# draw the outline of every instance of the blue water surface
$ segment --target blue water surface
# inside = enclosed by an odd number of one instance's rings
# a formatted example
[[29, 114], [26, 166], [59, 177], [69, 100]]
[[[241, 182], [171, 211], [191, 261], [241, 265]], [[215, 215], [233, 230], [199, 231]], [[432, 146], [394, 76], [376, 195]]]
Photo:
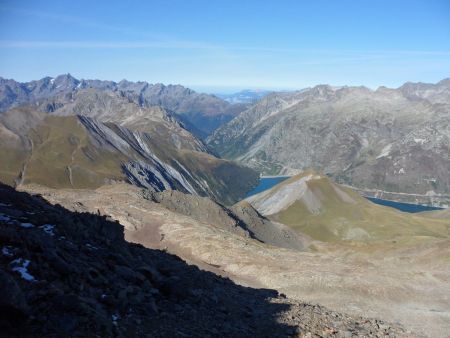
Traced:
[[414, 213], [433, 210], [440, 210], [443, 208], [434, 207], [430, 206], [426, 206], [414, 204], [398, 202], [376, 198], [367, 197], [367, 199], [377, 204], [394, 208], [404, 212], [413, 213]]
[[246, 197], [249, 197], [271, 188], [277, 184], [289, 178], [289, 176], [276, 176], [278, 177], [274, 177], [260, 178], [260, 180], [259, 185], [249, 192], [247, 193]]
[[[443, 208], [406, 203], [398, 202], [376, 198], [366, 197], [371, 201], [377, 204], [394, 208], [404, 212], [413, 213], [434, 210], [439, 210]], [[261, 178], [258, 186], [248, 193], [247, 192], [246, 198], [271, 188], [277, 184], [289, 178], [289, 176], [279, 176], [277, 177], [265, 177]]]

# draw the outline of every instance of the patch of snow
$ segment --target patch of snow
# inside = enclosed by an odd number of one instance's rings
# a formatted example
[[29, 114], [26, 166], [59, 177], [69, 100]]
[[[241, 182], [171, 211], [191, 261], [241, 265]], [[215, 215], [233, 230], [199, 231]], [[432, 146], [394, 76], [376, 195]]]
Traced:
[[0, 203], [0, 207], [9, 207], [13, 205], [10, 204]]
[[53, 86], [55, 79], [53, 78], [50, 79], [50, 84], [52, 84]]
[[111, 318], [114, 325], [117, 326], [117, 321], [120, 320], [120, 315], [118, 314], [112, 314]]
[[88, 243], [86, 243], [85, 246], [92, 250], [98, 250], [98, 248]]
[[20, 258], [13, 260], [10, 264], [12, 267], [12, 271], [17, 272], [21, 275], [22, 278], [28, 281], [36, 281], [36, 280], [28, 271], [28, 267], [30, 263], [30, 261], [22, 258]]
[[55, 225], [47, 224], [45, 224], [39, 227], [40, 228], [46, 233], [51, 236], [54, 236], [54, 231]]
[[24, 228], [32, 228], [36, 226], [31, 223], [20, 223], [20, 226]]
[[0, 213], [0, 221], [4, 221], [7, 222], [11, 220], [12, 219], [8, 216], [4, 214]]
[[11, 250], [11, 247], [9, 246], [4, 246], [2, 249], [2, 253], [4, 256], [11, 257], [13, 256], [13, 254]]
[[377, 159], [388, 156], [389, 155], [392, 148], [392, 144], [389, 144], [387, 145], [383, 148], [381, 152], [376, 158]]
[[428, 141], [426, 139], [418, 138], [414, 138], [414, 142], [418, 144], [421, 144], [422, 145]]
[[402, 169], [399, 169], [398, 173], [401, 174], [405, 174], [405, 172], [404, 168], [400, 168]]

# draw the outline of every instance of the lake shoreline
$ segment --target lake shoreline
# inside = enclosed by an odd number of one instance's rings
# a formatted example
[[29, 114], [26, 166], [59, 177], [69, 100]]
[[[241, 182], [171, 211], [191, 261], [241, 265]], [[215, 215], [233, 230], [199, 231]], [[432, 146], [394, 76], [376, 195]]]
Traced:
[[[441, 210], [446, 209], [441, 207], [418, 204], [396, 201], [395, 200], [383, 199], [362, 194], [359, 190], [354, 188], [350, 186], [346, 186], [358, 192], [365, 198], [373, 203], [393, 208], [402, 212], [415, 213], [429, 211]], [[260, 176], [260, 181], [258, 185], [254, 189], [250, 191], [246, 194], [245, 198], [248, 198], [252, 196], [267, 190], [289, 178], [293, 176], [287, 176], [275, 175], [271, 176]]]

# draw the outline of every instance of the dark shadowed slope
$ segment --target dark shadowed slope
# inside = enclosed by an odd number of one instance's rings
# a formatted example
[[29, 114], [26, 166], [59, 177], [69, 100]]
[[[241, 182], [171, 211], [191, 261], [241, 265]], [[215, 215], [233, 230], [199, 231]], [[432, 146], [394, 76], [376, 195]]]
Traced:
[[230, 281], [187, 264], [175, 256], [124, 241], [123, 226], [102, 216], [71, 212], [57, 205], [51, 205], [41, 198], [24, 193], [18, 193], [8, 186], [0, 185], [0, 237], [2, 248], [0, 259], [0, 327], [2, 336], [127, 336], [184, 337], [188, 336], [279, 337], [295, 336], [299, 334], [342, 337], [349, 331], [363, 337], [382, 335], [407, 336], [401, 328], [386, 325], [380, 321], [349, 317], [318, 306], [294, 302], [279, 296], [276, 291], [238, 286]]

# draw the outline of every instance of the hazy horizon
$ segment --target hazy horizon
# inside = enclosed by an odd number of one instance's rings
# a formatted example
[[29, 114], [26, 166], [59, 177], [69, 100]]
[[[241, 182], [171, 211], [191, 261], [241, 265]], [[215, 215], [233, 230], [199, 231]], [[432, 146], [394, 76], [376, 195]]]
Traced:
[[450, 3], [443, 1], [380, 1], [368, 4], [355, 1], [302, 3], [295, 1], [285, 1], [269, 4], [255, 1], [218, 3], [205, 1], [137, 2], [130, 4], [79, 1], [75, 3], [52, 1], [30, 2], [0, 0], [0, 76], [25, 81], [69, 72], [78, 78], [94, 78], [118, 81], [124, 78], [131, 81], [146, 81], [151, 83], [180, 84], [201, 91], [215, 93], [238, 91], [243, 89], [294, 90], [321, 84], [395, 88], [406, 82], [437, 82], [450, 75], [450, 24], [448, 18]]

